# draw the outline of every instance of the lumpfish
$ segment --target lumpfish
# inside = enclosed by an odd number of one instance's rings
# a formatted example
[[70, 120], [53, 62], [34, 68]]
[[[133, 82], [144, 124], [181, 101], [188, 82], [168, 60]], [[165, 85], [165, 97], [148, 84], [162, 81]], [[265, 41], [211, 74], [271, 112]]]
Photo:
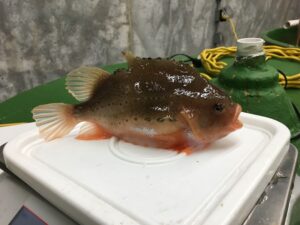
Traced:
[[76, 105], [69, 105], [61, 103], [56, 103], [37, 106], [32, 110], [33, 116], [39, 129], [40, 135], [47, 141], [65, 136], [80, 122], [86, 121], [76, 138], [81, 140], [106, 139], [114, 136], [124, 141], [139, 145], [159, 148], [174, 149], [180, 151], [192, 150], [200, 146], [204, 146], [216, 140], [225, 136], [231, 132], [242, 127], [242, 123], [238, 119], [241, 110], [241, 106], [231, 101], [230, 97], [201, 77], [195, 69], [189, 65], [179, 62], [162, 59], [140, 58], [127, 51], [124, 55], [128, 63], [128, 69], [117, 70], [111, 75], [102, 69], [94, 67], [81, 67], [70, 72], [66, 78], [66, 88], [81, 103]]

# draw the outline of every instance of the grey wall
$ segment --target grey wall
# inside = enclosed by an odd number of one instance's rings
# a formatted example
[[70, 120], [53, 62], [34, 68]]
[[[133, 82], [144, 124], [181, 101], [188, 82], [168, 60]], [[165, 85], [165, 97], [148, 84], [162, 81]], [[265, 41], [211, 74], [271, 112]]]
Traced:
[[[226, 22], [215, 26], [215, 19], [216, 1], [212, 0], [116, 0], [58, 0], [54, 1], [40, 0], [12, 0], [8, 1], [0, 0], [0, 102], [20, 92], [62, 76], [72, 69], [84, 65], [92, 65], [97, 64], [104, 65], [123, 61], [119, 52], [125, 49], [133, 50], [137, 55], [143, 56], [162, 57], [181, 52], [189, 54], [196, 54], [204, 48], [213, 47], [213, 37], [216, 30], [224, 34], [224, 44], [230, 44], [234, 43]], [[249, 1], [245, 0], [222, 0], [221, 6], [230, 5], [235, 12], [237, 23], [237, 30], [240, 37], [257, 36], [261, 31], [280, 26], [289, 18], [299, 17], [300, 9], [300, 0], [268, 0], [264, 1], [256, 0]]]
[[175, 53], [182, 52], [197, 54], [200, 49], [211, 47], [214, 27], [214, 10], [216, 6], [215, 1], [195, 0], [183, 1], [185, 0], [171, 0], [167, 1], [155, 0], [146, 1], [136, 0], [131, 1], [132, 9], [132, 50], [137, 54], [147, 56], [168, 56]]

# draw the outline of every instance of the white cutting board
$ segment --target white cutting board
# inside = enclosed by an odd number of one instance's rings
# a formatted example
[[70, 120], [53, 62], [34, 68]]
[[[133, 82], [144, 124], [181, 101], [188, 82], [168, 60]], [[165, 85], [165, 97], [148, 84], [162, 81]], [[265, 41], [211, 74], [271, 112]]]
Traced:
[[67, 137], [49, 142], [45, 142], [39, 137], [36, 129], [21, 135], [8, 143], [5, 148], [4, 155], [7, 167], [43, 196], [67, 214], [80, 223], [88, 225], [99, 224], [126, 225], [130, 224], [153, 225], [192, 225], [196, 224], [215, 225], [240, 224], [249, 213], [275, 172], [281, 160], [288, 149], [290, 134], [288, 129], [280, 123], [270, 119], [249, 114], [241, 113], [241, 119], [244, 124], [243, 128], [212, 144], [208, 149], [196, 152], [190, 155], [178, 154], [174, 151], [146, 148], [119, 141], [114, 138], [108, 140], [94, 141], [80, 141], [74, 139], [74, 133]]

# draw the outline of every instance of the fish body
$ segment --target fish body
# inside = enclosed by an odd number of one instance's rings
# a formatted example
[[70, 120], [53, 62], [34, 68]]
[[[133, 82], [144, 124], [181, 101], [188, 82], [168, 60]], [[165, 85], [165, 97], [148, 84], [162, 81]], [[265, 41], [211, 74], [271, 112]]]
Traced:
[[[89, 122], [89, 125], [84, 126], [77, 139], [101, 139], [115, 136], [125, 141], [140, 145], [162, 148], [169, 148], [180, 150], [198, 146], [204, 146], [226, 135], [242, 126], [238, 119], [241, 108], [238, 104], [232, 102], [230, 98], [223, 91], [212, 85], [200, 76], [196, 70], [189, 65], [179, 62], [161, 59], [143, 59], [135, 57], [128, 53], [126, 57], [130, 67], [126, 70], [117, 70], [111, 75], [99, 68], [87, 67], [80, 68], [71, 72], [67, 76], [67, 89], [78, 99], [83, 102], [74, 106], [58, 104], [51, 104], [39, 106], [33, 110], [33, 114], [42, 135], [48, 141], [65, 135], [78, 123], [84, 121]], [[60, 118], [65, 118], [69, 124], [64, 126], [56, 121], [52, 122], [52, 126], [44, 122], [51, 116], [52, 111], [60, 112]], [[48, 125], [48, 129], [42, 128]], [[60, 133], [59, 129], [65, 131]]]

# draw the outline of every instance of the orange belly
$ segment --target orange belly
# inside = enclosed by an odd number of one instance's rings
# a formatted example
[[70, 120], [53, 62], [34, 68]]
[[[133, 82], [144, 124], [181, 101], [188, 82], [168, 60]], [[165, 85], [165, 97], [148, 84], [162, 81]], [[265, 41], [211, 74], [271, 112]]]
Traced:
[[128, 132], [121, 134], [115, 135], [119, 138], [127, 142], [148, 147], [162, 148], [165, 149], [173, 149], [179, 151], [183, 150], [189, 147], [189, 143], [184, 132], [180, 131], [168, 134], [162, 134], [150, 136], [151, 135], [145, 135], [140, 133], [134, 132], [130, 131], [132, 132]]

